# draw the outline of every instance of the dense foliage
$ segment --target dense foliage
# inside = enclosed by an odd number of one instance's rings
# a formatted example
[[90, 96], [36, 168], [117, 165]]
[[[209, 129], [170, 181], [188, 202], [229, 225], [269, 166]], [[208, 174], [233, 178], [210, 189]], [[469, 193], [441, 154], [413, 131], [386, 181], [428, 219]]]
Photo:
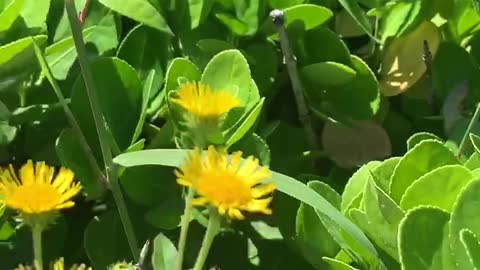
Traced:
[[[464, 270], [480, 268], [480, 128], [477, 124], [480, 113], [480, 1], [474, 0], [139, 0], [0, 0], [0, 164], [0, 269], [15, 269], [20, 264], [32, 264], [35, 256], [35, 224], [25, 212], [34, 212], [31, 207], [13, 207], [9, 201], [18, 185], [35, 182], [54, 186], [61, 194], [71, 182], [66, 171], [58, 174], [58, 184], [49, 182], [50, 170], [37, 164], [37, 180], [29, 181], [28, 160], [43, 161], [52, 166], [69, 168], [83, 188], [72, 208], [67, 197], [52, 209], [52, 221], [41, 233], [44, 266], [57, 262], [57, 270], [81, 262], [95, 269], [134, 269], [133, 263], [144, 269], [166, 270], [177, 269], [347, 269]], [[230, 177], [250, 186], [244, 194], [218, 180]], [[273, 192], [273, 185], [260, 183], [266, 177], [276, 188], [270, 208], [260, 198]], [[206, 161], [188, 151], [195, 147], [206, 150], [211, 145]], [[236, 163], [239, 153], [228, 159], [223, 151], [242, 151], [243, 167]], [[248, 204], [224, 204], [231, 199], [247, 198]], [[43, 206], [48, 204], [38, 196], [24, 197]], [[201, 240], [211, 230], [212, 247]], [[190, 207], [193, 191], [203, 195]], [[209, 178], [208, 186], [195, 180]], [[149, 240], [145, 255], [139, 250]], [[185, 251], [182, 247], [182, 236], [186, 236]]]

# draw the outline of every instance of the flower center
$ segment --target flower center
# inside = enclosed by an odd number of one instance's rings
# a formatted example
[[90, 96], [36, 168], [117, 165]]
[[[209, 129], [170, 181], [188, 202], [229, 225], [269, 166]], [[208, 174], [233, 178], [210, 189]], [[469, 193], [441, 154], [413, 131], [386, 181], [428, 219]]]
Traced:
[[235, 206], [242, 205], [249, 202], [252, 198], [250, 189], [239, 177], [232, 173], [225, 171], [209, 171], [201, 175], [197, 180], [196, 184], [198, 193], [218, 205]]
[[46, 209], [53, 209], [61, 200], [61, 194], [51, 185], [44, 183], [35, 183], [26, 186], [24, 185], [20, 186], [16, 189], [12, 195], [8, 197], [5, 203], [12, 206], [16, 208], [27, 209], [33, 212], [40, 212]]

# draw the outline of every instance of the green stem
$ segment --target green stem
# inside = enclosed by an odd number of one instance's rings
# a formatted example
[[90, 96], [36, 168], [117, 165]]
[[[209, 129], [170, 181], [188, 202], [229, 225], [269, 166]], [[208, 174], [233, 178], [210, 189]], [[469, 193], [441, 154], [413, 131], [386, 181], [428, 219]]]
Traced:
[[466, 145], [466, 143], [472, 130], [474, 126], [478, 121], [480, 117], [480, 103], [478, 103], [476, 109], [472, 118], [463, 137], [458, 150], [457, 157], [460, 157]]
[[216, 210], [212, 208], [210, 211], [210, 215], [208, 224], [206, 232], [203, 240], [202, 245], [195, 264], [193, 270], [202, 270], [205, 262], [207, 258], [212, 244], [214, 239], [218, 232], [220, 227], [220, 216]]
[[104, 118], [102, 114], [98, 96], [92, 73], [88, 61], [86, 48], [83, 39], [82, 30], [75, 6], [73, 0], [64, 0], [77, 53], [90, 105], [99, 139], [100, 146], [107, 174], [107, 178], [111, 186], [112, 191], [127, 239], [134, 259], [138, 262], [140, 250], [137, 243], [136, 238], [131, 221], [129, 217], [127, 209], [117, 177], [115, 168], [113, 162], [112, 153], [109, 142], [109, 136], [105, 126]]
[[284, 19], [283, 12], [279, 10], [275, 10], [270, 13], [276, 28], [279, 34], [281, 48], [284, 55], [288, 73], [290, 78], [297, 106], [299, 119], [303, 126], [307, 141], [311, 149], [315, 152], [319, 150], [319, 146], [315, 132], [313, 127], [308, 107], [304, 95], [304, 89], [301, 80], [300, 80], [295, 58], [291, 50], [287, 34], [284, 25]]
[[183, 216], [181, 222], [181, 226], [180, 237], [178, 245], [178, 253], [176, 265], [176, 270], [182, 270], [183, 265], [183, 261], [186, 243], [189, 225], [190, 223], [191, 210], [191, 206], [190, 203], [194, 193], [192, 189], [189, 189], [187, 196], [185, 200], [185, 207]]
[[107, 189], [108, 185], [107, 179], [101, 170], [85, 137], [81, 129], [72, 112], [68, 106], [66, 99], [64, 97], [60, 87], [54, 77], [42, 51], [33, 38], [32, 39], [36, 55], [39, 62], [46, 77], [50, 83], [63, 109], [66, 116], [67, 120], [75, 133], [78, 137], [83, 151], [87, 158], [90, 165], [95, 172], [98, 183], [101, 187], [103, 192]]
[[32, 226], [33, 249], [34, 255], [34, 261], [35, 269], [38, 270], [43, 270], [43, 266], [42, 247], [42, 234], [43, 228], [41, 225], [35, 224], [37, 225]]

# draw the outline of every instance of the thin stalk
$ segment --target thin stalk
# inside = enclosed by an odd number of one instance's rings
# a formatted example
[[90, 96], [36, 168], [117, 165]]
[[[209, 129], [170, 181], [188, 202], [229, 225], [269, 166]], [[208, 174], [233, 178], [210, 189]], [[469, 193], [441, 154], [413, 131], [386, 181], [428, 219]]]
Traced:
[[220, 216], [215, 209], [210, 209], [210, 215], [206, 233], [205, 233], [201, 248], [197, 257], [196, 263], [195, 264], [193, 270], [202, 270], [209, 253], [212, 244], [214, 239], [218, 232], [220, 227]]
[[476, 109], [472, 118], [463, 137], [458, 150], [457, 157], [459, 158], [461, 155], [466, 145], [466, 143], [472, 130], [474, 126], [478, 121], [480, 117], [480, 103], [478, 103]]
[[33, 243], [34, 261], [35, 269], [38, 270], [43, 270], [42, 239], [42, 234], [43, 228], [42, 226], [37, 224], [37, 225], [32, 226], [32, 239]]
[[191, 210], [191, 206], [190, 203], [194, 193], [192, 189], [189, 189], [187, 196], [185, 200], [185, 207], [183, 216], [181, 222], [181, 226], [180, 237], [177, 250], [178, 250], [177, 260], [176, 265], [176, 270], [182, 270], [183, 265], [183, 261], [186, 243], [189, 225], [190, 223]]
[[291, 50], [287, 34], [284, 25], [284, 16], [282, 11], [278, 10], [273, 10], [270, 15], [279, 34], [281, 47], [284, 57], [294, 93], [297, 106], [299, 119], [303, 126], [307, 141], [312, 150], [316, 152], [319, 151], [319, 146], [312, 123], [308, 107], [304, 95], [304, 89], [300, 79], [296, 64], [296, 60]]
[[117, 177], [116, 172], [116, 168], [113, 163], [113, 159], [108, 136], [100, 106], [96, 88], [91, 70], [89, 66], [85, 44], [83, 40], [82, 29], [73, 0], [64, 0], [77, 53], [90, 104], [96, 128], [99, 138], [100, 146], [107, 174], [107, 178], [111, 186], [112, 191], [127, 239], [134, 259], [138, 261], [140, 252], [132, 225]]
[[99, 184], [103, 187], [103, 190], [107, 189], [108, 185], [107, 179], [101, 170], [85, 137], [80, 127], [68, 105], [57, 82], [54, 78], [51, 71], [50, 67], [48, 65], [44, 55], [37, 44], [34, 39], [32, 39], [34, 46], [35, 52], [38, 60], [47, 79], [50, 83], [63, 109], [67, 119], [71, 127], [78, 137], [83, 151], [87, 158], [90, 166], [93, 169]]

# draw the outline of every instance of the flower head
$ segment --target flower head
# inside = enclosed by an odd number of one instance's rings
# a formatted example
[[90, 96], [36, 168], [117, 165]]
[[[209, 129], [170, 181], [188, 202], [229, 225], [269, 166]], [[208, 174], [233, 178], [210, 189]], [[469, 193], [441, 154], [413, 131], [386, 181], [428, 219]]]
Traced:
[[[50, 269], [55, 270], [92, 270], [92, 268], [87, 266], [83, 264], [77, 265], [73, 265], [69, 268], [66, 268], [64, 264], [64, 260], [65, 259], [61, 258], [56, 261], [55, 261], [53, 265]], [[34, 270], [34, 268], [30, 266], [26, 265], [25, 266], [21, 264], [14, 270]]]
[[24, 214], [39, 214], [53, 212], [65, 208], [69, 208], [75, 204], [71, 200], [81, 189], [79, 183], [73, 183], [74, 173], [67, 168], [61, 168], [54, 179], [55, 168], [47, 166], [44, 162], [38, 162], [34, 165], [30, 159], [26, 164], [23, 165], [19, 171], [18, 178], [11, 164], [8, 169], [0, 170], [0, 203], [4, 204], [8, 207], [16, 210]]
[[182, 84], [176, 92], [177, 97], [172, 99], [172, 101], [178, 104], [191, 114], [196, 117], [201, 119], [218, 118], [229, 112], [232, 109], [239, 106], [239, 100], [227, 91], [214, 91], [209, 87], [200, 83], [194, 82], [187, 82], [189, 83]]
[[242, 162], [241, 159], [242, 152], [239, 151], [232, 154], [229, 160], [226, 152], [217, 151], [213, 146], [210, 146], [206, 156], [202, 156], [201, 151], [197, 148], [188, 155], [185, 164], [176, 171], [177, 181], [180, 185], [191, 187], [198, 196], [192, 200], [192, 205], [210, 205], [218, 209], [219, 213], [235, 219], [243, 219], [244, 217], [241, 211], [256, 212], [267, 214], [271, 214], [271, 209], [267, 208], [273, 197], [264, 197], [274, 191], [275, 187], [273, 183], [265, 183], [265, 181], [271, 177], [271, 172], [265, 167], [259, 166], [258, 160], [252, 156], [249, 157]]

